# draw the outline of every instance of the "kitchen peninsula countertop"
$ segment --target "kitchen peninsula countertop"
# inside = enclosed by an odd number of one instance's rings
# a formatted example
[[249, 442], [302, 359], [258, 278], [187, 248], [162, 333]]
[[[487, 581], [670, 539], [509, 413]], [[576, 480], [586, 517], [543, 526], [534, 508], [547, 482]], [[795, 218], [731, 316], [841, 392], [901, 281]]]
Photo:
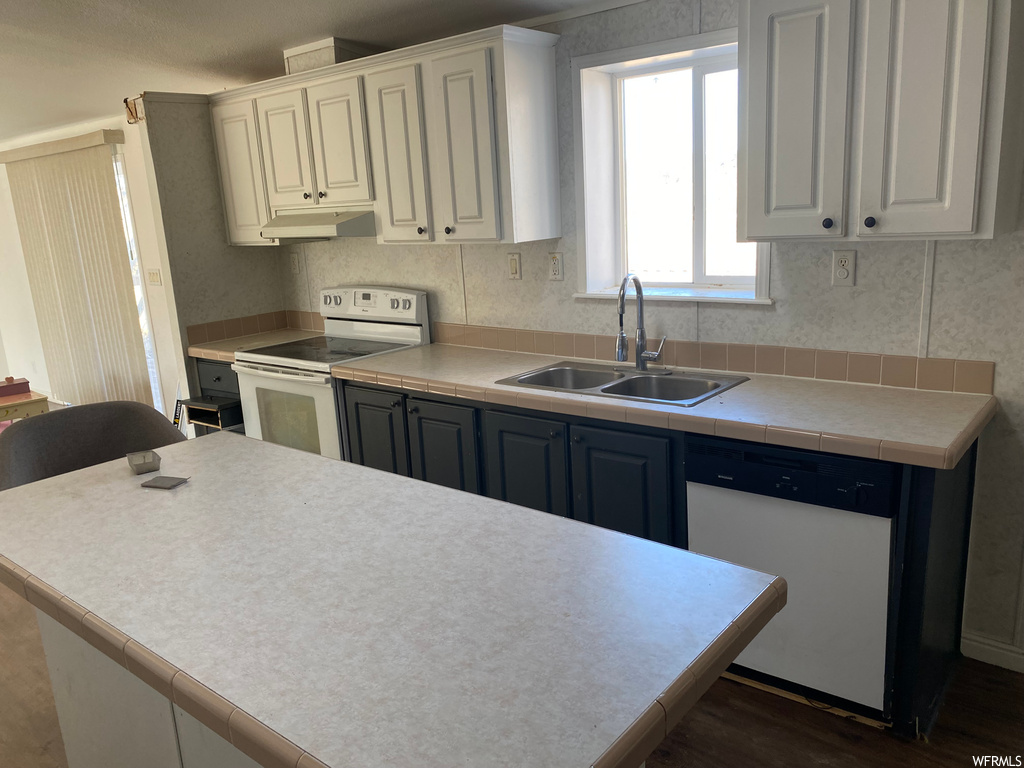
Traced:
[[286, 328], [238, 337], [192, 345], [188, 347], [188, 356], [192, 357], [225, 362], [234, 362], [234, 353], [240, 351], [245, 351], [262, 347], [285, 343], [323, 335], [322, 331], [303, 330], [292, 328]]
[[997, 400], [993, 396], [930, 391], [749, 373], [749, 380], [691, 408], [495, 384], [498, 380], [558, 362], [564, 357], [492, 350], [441, 344], [433, 344], [337, 365], [331, 371], [338, 378], [470, 399], [475, 401], [643, 425], [943, 469], [954, 467], [996, 412]]
[[639, 764], [750, 640], [786, 602], [786, 581], [693, 553], [506, 503], [222, 432], [161, 448], [162, 471], [192, 479], [174, 491], [144, 490], [125, 462], [118, 460], [0, 492], [0, 581], [244, 750], [245, 736], [235, 739], [234, 724], [254, 717], [277, 758], [261, 758], [267, 768], [322, 765], [333, 766], [629, 766]]

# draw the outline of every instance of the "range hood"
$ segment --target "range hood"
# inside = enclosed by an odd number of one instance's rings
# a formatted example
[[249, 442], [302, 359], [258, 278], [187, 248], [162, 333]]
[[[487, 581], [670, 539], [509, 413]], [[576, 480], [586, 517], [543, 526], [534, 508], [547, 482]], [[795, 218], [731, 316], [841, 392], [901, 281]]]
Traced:
[[348, 211], [280, 212], [262, 227], [261, 236], [266, 239], [278, 239], [284, 241], [324, 239], [342, 237], [376, 237], [374, 215], [371, 210], [346, 210]]

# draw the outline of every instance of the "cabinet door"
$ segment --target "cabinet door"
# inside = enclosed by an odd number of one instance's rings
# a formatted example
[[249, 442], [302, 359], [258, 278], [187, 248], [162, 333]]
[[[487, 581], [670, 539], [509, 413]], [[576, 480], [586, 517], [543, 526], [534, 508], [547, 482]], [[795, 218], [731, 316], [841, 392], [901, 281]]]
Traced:
[[668, 439], [574, 426], [570, 428], [571, 440], [573, 503], [573, 518], [621, 532], [668, 544], [672, 543], [671, 481]]
[[272, 245], [274, 241], [262, 239], [260, 229], [269, 220], [269, 216], [253, 101], [229, 104], [218, 104], [211, 108], [224, 208], [227, 226], [228, 240], [231, 244], [249, 244]]
[[484, 418], [484, 440], [488, 495], [515, 504], [563, 516], [568, 516], [566, 440], [566, 427], [563, 423], [507, 414], [488, 412]]
[[318, 201], [322, 205], [343, 205], [371, 202], [373, 198], [369, 167], [369, 156], [363, 107], [362, 81], [360, 77], [351, 77], [307, 88], [306, 92]]
[[366, 77], [368, 131], [371, 141], [374, 177], [377, 191], [375, 208], [377, 213], [379, 235], [383, 242], [424, 242], [432, 240], [429, 205], [419, 65], [412, 64], [397, 69], [371, 74]]
[[405, 476], [409, 475], [404, 396], [352, 387], [345, 387], [345, 393], [351, 460], [355, 463]]
[[741, 25], [741, 119], [746, 139], [746, 178], [741, 177], [740, 238], [752, 239], [780, 237], [839, 236], [845, 235], [845, 172], [851, 21], [851, 0], [747, 0]]
[[986, 50], [990, 0], [869, 0], [867, 20], [864, 128], [858, 230], [860, 236], [964, 234], [974, 232], [985, 81]]
[[412, 477], [429, 482], [474, 493], [480, 493], [478, 454], [476, 432], [476, 412], [474, 408], [449, 405], [414, 399], [407, 399], [409, 445]]
[[501, 238], [490, 50], [485, 49], [435, 58], [430, 63], [432, 90], [430, 97], [432, 104], [432, 149], [436, 154], [433, 198], [440, 231], [438, 237], [449, 242], [469, 240], [497, 240]]
[[261, 97], [256, 100], [262, 141], [262, 146], [268, 198], [271, 208], [292, 207], [308, 207], [315, 204], [315, 186], [311, 169], [307, 123], [302, 89], [289, 92]]

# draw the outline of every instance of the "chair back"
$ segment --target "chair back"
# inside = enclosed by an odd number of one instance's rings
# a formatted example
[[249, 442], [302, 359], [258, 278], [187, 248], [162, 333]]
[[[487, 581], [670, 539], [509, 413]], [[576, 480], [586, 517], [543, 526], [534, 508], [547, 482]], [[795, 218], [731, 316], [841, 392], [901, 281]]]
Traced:
[[150, 406], [130, 401], [114, 401], [65, 408], [18, 421], [0, 433], [0, 491], [123, 457], [130, 452], [154, 449], [184, 440], [184, 435], [162, 414]]

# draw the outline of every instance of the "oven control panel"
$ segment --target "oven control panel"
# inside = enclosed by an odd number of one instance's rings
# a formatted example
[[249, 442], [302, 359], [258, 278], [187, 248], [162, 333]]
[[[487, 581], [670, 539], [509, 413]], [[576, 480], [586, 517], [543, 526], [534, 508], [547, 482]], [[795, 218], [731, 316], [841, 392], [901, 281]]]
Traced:
[[350, 285], [326, 289], [320, 291], [320, 312], [325, 318], [370, 320], [386, 322], [425, 325], [427, 320], [426, 292], [387, 287]]

